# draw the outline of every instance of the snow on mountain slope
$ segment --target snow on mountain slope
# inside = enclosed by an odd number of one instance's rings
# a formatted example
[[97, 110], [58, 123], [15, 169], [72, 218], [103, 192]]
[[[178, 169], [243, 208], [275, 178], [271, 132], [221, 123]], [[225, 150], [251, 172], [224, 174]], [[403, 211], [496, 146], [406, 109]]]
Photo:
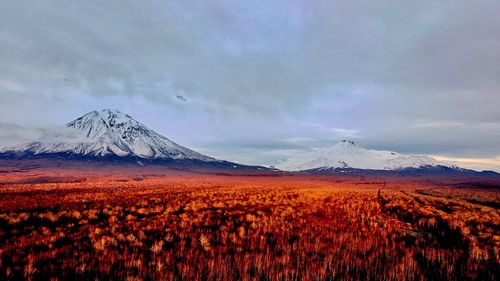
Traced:
[[339, 143], [325, 150], [320, 150], [293, 156], [277, 166], [277, 168], [288, 171], [297, 171], [321, 168], [350, 168], [363, 169], [386, 170], [395, 170], [412, 167], [416, 168], [428, 166], [446, 165], [428, 156], [418, 155], [403, 155], [395, 152], [387, 151], [371, 150], [363, 148], [351, 140], [344, 140]]
[[206, 162], [219, 161], [177, 144], [143, 125], [128, 115], [116, 110], [105, 109], [100, 111], [93, 111], [77, 119], [66, 124], [66, 127], [50, 132], [34, 142], [0, 150], [0, 153], [26, 153], [36, 155], [41, 154], [68, 153], [87, 156], [107, 156], [114, 155], [122, 157], [136, 157], [148, 159], [200, 160]]

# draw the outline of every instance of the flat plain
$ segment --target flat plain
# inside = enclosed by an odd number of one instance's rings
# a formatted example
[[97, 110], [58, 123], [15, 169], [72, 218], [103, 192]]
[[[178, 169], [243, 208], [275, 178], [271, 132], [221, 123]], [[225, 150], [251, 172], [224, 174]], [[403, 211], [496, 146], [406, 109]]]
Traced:
[[416, 177], [315, 176], [282, 174], [223, 173], [212, 171], [197, 171], [189, 172], [156, 167], [149, 167], [78, 164], [0, 163], [0, 280], [500, 280], [500, 183], [499, 179]]

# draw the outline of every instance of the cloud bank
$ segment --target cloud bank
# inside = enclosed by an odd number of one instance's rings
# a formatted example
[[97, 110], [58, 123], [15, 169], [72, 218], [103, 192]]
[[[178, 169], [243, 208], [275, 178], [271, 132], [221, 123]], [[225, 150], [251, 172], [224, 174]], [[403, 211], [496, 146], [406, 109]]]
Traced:
[[[105, 108], [118, 108], [176, 141], [217, 157], [254, 164], [272, 164], [295, 152], [329, 145], [344, 137], [356, 138], [367, 147], [458, 158], [495, 159], [500, 155], [500, 79], [500, 20], [497, 15], [500, 3], [492, 0], [466, 1], [319, 1], [104, 1], [67, 2], [57, 1], [7, 1], [0, 2], [0, 119], [4, 126], [41, 127], [62, 124], [91, 110]], [[16, 140], [16, 130], [7, 129], [7, 133], [0, 133], [0, 145], [24, 140], [23, 134]], [[487, 160], [483, 167], [500, 169], [495, 162]]]

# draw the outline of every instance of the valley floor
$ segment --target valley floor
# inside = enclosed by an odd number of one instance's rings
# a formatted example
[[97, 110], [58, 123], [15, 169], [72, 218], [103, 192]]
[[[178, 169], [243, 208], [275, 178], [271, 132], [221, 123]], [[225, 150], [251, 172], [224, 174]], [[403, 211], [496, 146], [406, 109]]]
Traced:
[[475, 179], [441, 179], [320, 176], [279, 175], [230, 175], [205, 171], [193, 173], [155, 168], [93, 166], [84, 164], [73, 166], [54, 164], [47, 167], [39, 163], [16, 165], [0, 163], [0, 280], [312, 280], [500, 280], [500, 195], [499, 182], [479, 182]]

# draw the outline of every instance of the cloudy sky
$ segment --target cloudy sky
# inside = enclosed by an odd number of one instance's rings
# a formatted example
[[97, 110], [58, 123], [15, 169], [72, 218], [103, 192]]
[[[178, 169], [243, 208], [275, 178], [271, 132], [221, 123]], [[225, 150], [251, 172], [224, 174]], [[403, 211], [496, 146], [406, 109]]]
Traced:
[[119, 109], [179, 143], [216, 157], [251, 164], [273, 164], [295, 153], [329, 146], [344, 138], [355, 139], [365, 147], [431, 155], [477, 169], [500, 169], [500, 2], [495, 0], [387, 1], [372, 0], [348, 1], [324, 0], [227, 1], [223, 0], [135, 1], [31, 1], [5, 0], [0, 2], [0, 147], [33, 139], [47, 128], [65, 123], [91, 110], [106, 108]]

